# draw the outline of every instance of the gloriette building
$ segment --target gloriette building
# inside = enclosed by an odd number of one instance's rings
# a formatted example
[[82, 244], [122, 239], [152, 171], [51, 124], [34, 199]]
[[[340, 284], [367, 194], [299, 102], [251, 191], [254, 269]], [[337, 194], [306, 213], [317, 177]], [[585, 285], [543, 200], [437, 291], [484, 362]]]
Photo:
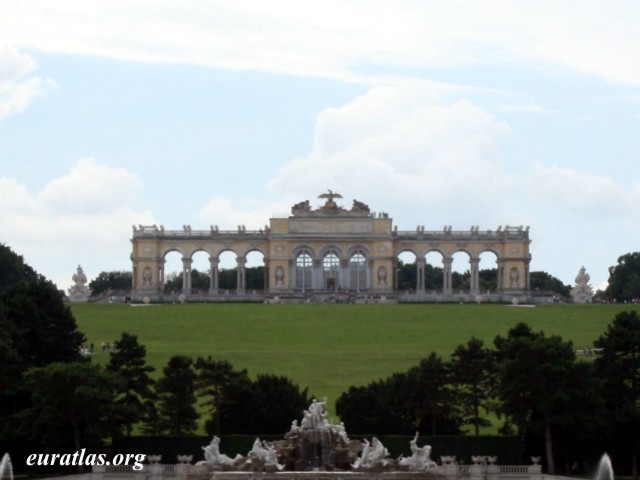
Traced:
[[[438, 231], [427, 231], [420, 225], [413, 231], [399, 231], [387, 213], [372, 213], [367, 205], [354, 199], [350, 209], [337, 204], [342, 195], [330, 191], [319, 196], [325, 203], [314, 209], [308, 200], [294, 205], [288, 218], [271, 218], [263, 230], [251, 231], [240, 226], [235, 231], [221, 231], [215, 225], [206, 230], [192, 230], [190, 226], [183, 226], [183, 230], [166, 230], [161, 226], [134, 226], [132, 239], [133, 297], [138, 300], [146, 297], [153, 301], [174, 300], [176, 294], [203, 301], [280, 299], [284, 301], [347, 301], [426, 301], [491, 300], [495, 301], [528, 300], [530, 289], [529, 280], [530, 244], [528, 227], [508, 227], [481, 231], [477, 226], [465, 231], [453, 231], [450, 226]], [[165, 293], [165, 258], [171, 252], [179, 252], [182, 259], [183, 283], [181, 292]], [[194, 293], [191, 287], [191, 268], [194, 254], [204, 252], [209, 256], [209, 291]], [[247, 254], [258, 251], [264, 257], [264, 290], [247, 290], [245, 272]], [[397, 273], [399, 255], [408, 251], [415, 255], [417, 273], [414, 289], [399, 291]], [[219, 286], [219, 255], [230, 250], [236, 257], [236, 289], [222, 291]], [[463, 291], [454, 291], [452, 284], [453, 254], [463, 251], [469, 258], [470, 287]], [[496, 265], [482, 265], [486, 269], [497, 268], [497, 284], [492, 291], [481, 291], [479, 281], [480, 255], [485, 252], [494, 253]], [[442, 285], [425, 287], [426, 255], [431, 252], [439, 252], [443, 274]]]

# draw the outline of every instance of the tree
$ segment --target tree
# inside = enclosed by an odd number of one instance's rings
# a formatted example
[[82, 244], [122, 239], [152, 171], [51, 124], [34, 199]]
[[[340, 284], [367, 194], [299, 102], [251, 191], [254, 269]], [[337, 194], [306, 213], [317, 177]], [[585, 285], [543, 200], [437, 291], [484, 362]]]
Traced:
[[[191, 271], [191, 286], [193, 290], [209, 291], [210, 286], [210, 278], [208, 272], [202, 272], [194, 268]], [[174, 291], [178, 292], [182, 291], [183, 285], [183, 272], [178, 273], [180, 274], [170, 276], [165, 283], [165, 291]]]
[[223, 415], [226, 404], [231, 404], [229, 410], [232, 410], [234, 406], [230, 399], [225, 402], [227, 396], [230, 392], [232, 384], [244, 384], [248, 385], [250, 381], [246, 370], [235, 371], [231, 363], [225, 360], [219, 361], [213, 360], [210, 355], [207, 359], [200, 357], [196, 360], [195, 366], [197, 370], [196, 384], [196, 388], [199, 394], [205, 397], [205, 402], [201, 406], [208, 407], [208, 411], [212, 418], [205, 423], [205, 430], [210, 434], [221, 435], [221, 419]]
[[427, 430], [431, 435], [446, 434], [458, 434], [460, 429], [461, 420], [458, 414], [452, 382], [450, 365], [445, 362], [433, 352], [426, 359], [422, 359], [419, 365], [410, 369], [407, 375], [407, 382], [410, 394], [408, 405], [409, 414], [415, 418], [415, 429]]
[[23, 257], [17, 254], [9, 247], [0, 243], [0, 292], [9, 286], [12, 286], [24, 282], [28, 283], [38, 281], [39, 275], [30, 266], [25, 263]]
[[78, 331], [76, 322], [69, 308], [65, 305], [61, 296], [55, 285], [43, 277], [39, 277], [31, 282], [23, 282], [5, 288], [0, 295], [0, 307], [3, 312], [3, 326], [9, 334], [11, 344], [21, 360], [23, 370], [35, 366], [43, 366], [56, 361], [81, 361], [80, 347], [85, 340], [84, 335]]
[[287, 377], [267, 374], [259, 374], [251, 386], [251, 404], [249, 409], [243, 411], [235, 410], [235, 415], [242, 415], [246, 417], [245, 421], [248, 428], [243, 433], [279, 434], [286, 431], [290, 428], [292, 419], [300, 418], [303, 412], [309, 405], [308, 388], [302, 390]]
[[103, 271], [94, 279], [89, 282], [89, 287], [93, 296], [112, 290], [129, 291], [132, 287], [132, 272], [128, 271], [115, 271], [105, 272]]
[[63, 296], [56, 286], [44, 277], [38, 274], [7, 246], [0, 244], [0, 416], [3, 420], [0, 424], [0, 436], [7, 438], [10, 433], [12, 439], [18, 436], [13, 425], [16, 415], [30, 405], [30, 393], [23, 386], [23, 375], [30, 367], [43, 367], [53, 362], [64, 361], [82, 361], [80, 346], [85, 340], [84, 335], [79, 332], [74, 317], [64, 303]]
[[480, 427], [490, 426], [491, 422], [481, 416], [482, 411], [492, 411], [495, 407], [493, 400], [495, 388], [495, 380], [496, 364], [493, 352], [484, 347], [483, 341], [472, 337], [466, 345], [459, 345], [452, 355], [451, 369], [454, 383], [457, 389], [456, 396], [464, 423], [474, 425], [475, 435], [479, 435]]
[[623, 302], [629, 302], [640, 298], [640, 251], [623, 255], [618, 258], [618, 264], [609, 268], [609, 274], [608, 285], [605, 291], [608, 298]]
[[184, 356], [172, 356], [163, 371], [164, 375], [158, 382], [156, 390], [158, 397], [158, 429], [173, 435], [177, 435], [194, 432], [197, 427], [198, 414], [195, 408], [196, 401], [195, 390], [195, 380], [196, 376], [191, 358]]
[[362, 434], [368, 433], [387, 434], [410, 434], [418, 429], [427, 430], [431, 435], [456, 434], [460, 432], [461, 420], [458, 414], [451, 381], [449, 366], [433, 352], [428, 358], [421, 360], [420, 364], [404, 373], [396, 373], [386, 379], [382, 379], [363, 387], [352, 387], [337, 399], [336, 410], [350, 431]]
[[109, 436], [115, 430], [114, 419], [118, 418], [118, 406], [114, 401], [118, 379], [111, 373], [105, 371], [99, 366], [84, 362], [56, 362], [44, 367], [30, 369], [25, 375], [25, 388], [30, 392], [31, 405], [20, 413], [21, 429], [29, 438], [38, 439], [45, 446], [72, 446], [75, 451], [88, 447], [99, 447], [103, 439]]
[[528, 325], [520, 323], [510, 331], [507, 338], [498, 337], [494, 340], [497, 350], [497, 357], [499, 362], [497, 395], [500, 401], [500, 411], [508, 416], [518, 427], [522, 435], [531, 430], [540, 431], [544, 436], [548, 469], [550, 474], [555, 474], [554, 429], [596, 424], [599, 405], [600, 392], [590, 364], [576, 362], [574, 350], [571, 342], [565, 342], [558, 336], [545, 337], [544, 332], [534, 333]]
[[625, 311], [617, 314], [605, 333], [594, 342], [597, 352], [597, 357], [594, 362], [598, 376], [604, 380], [604, 396], [610, 429], [612, 434], [608, 441], [614, 444], [611, 446], [631, 458], [634, 476], [638, 476], [638, 459], [636, 454], [640, 446], [640, 411], [639, 407], [640, 399], [640, 317], [636, 311]]
[[566, 297], [569, 297], [571, 292], [571, 286], [563, 284], [561, 280], [543, 271], [537, 271], [535, 272], [530, 272], [530, 288], [533, 290], [550, 291], [555, 292]]
[[122, 413], [121, 424], [127, 435], [131, 435], [132, 425], [148, 417], [150, 410], [152, 410], [155, 394], [153, 390], [154, 382], [149, 375], [156, 369], [146, 364], [146, 348], [138, 343], [137, 336], [122, 332], [121, 338], [115, 342], [116, 349], [110, 353], [110, 359], [106, 369], [118, 375], [122, 380], [119, 386], [116, 402], [122, 406]]

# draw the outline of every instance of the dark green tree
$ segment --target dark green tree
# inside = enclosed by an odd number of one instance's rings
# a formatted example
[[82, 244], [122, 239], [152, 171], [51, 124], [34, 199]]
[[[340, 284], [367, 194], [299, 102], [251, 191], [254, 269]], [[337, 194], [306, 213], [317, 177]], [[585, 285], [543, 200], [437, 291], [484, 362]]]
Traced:
[[267, 374], [259, 374], [251, 386], [251, 408], [243, 412], [236, 412], [236, 414], [244, 414], [249, 428], [244, 433], [250, 433], [279, 434], [285, 432], [290, 428], [292, 419], [298, 419], [302, 417], [302, 413], [310, 404], [307, 387], [302, 390], [287, 377]]
[[197, 421], [199, 416], [195, 408], [196, 403], [195, 386], [196, 373], [193, 368], [193, 360], [185, 356], [172, 356], [169, 361], [167, 366], [163, 368], [164, 375], [157, 383], [156, 392], [158, 396], [158, 430], [174, 435], [193, 433], [197, 428]]
[[103, 271], [94, 279], [89, 282], [89, 286], [92, 295], [97, 295], [101, 293], [115, 290], [122, 291], [129, 291], [132, 287], [132, 273], [129, 271], [113, 271], [105, 272]]
[[340, 396], [336, 402], [336, 411], [351, 432], [362, 434], [370, 433], [385, 434], [410, 434], [419, 429], [433, 435], [456, 434], [460, 432], [461, 420], [458, 414], [451, 379], [449, 366], [438, 355], [432, 354], [427, 358], [422, 360], [418, 366], [412, 368], [407, 372], [394, 374], [390, 377], [376, 381], [364, 387], [352, 387]]
[[410, 393], [408, 407], [409, 415], [416, 419], [415, 428], [433, 435], [458, 433], [462, 422], [459, 416], [453, 387], [452, 374], [450, 365], [433, 352], [426, 358], [421, 360], [419, 365], [410, 369], [407, 375], [407, 385]]
[[117, 427], [115, 421], [120, 417], [117, 410], [121, 407], [114, 402], [118, 380], [115, 375], [87, 362], [56, 362], [43, 367], [30, 369], [25, 375], [25, 389], [30, 392], [31, 405], [20, 412], [21, 429], [29, 438], [38, 439], [42, 445], [56, 447], [71, 446], [76, 452], [83, 448], [98, 447]]
[[530, 288], [533, 290], [546, 291], [550, 291], [566, 297], [570, 297], [571, 285], [564, 285], [562, 281], [546, 272], [542, 271], [536, 271], [534, 272], [530, 272]]
[[153, 387], [155, 383], [149, 375], [156, 369], [146, 364], [146, 348], [138, 343], [137, 336], [122, 332], [121, 338], [115, 342], [115, 350], [111, 351], [107, 370], [119, 376], [121, 380], [118, 390], [118, 396], [116, 400], [121, 406], [120, 412], [123, 416], [120, 420], [120, 424], [127, 435], [131, 434], [133, 425], [146, 419], [150, 412], [154, 410], [153, 405], [155, 398]]
[[80, 347], [85, 340], [84, 335], [78, 331], [76, 322], [70, 310], [64, 303], [59, 291], [55, 285], [42, 277], [29, 282], [22, 282], [5, 288], [0, 295], [0, 307], [3, 312], [3, 328], [8, 332], [12, 346], [22, 361], [22, 370], [35, 366], [43, 366], [56, 361], [76, 361], [81, 359]]
[[629, 302], [640, 298], [640, 252], [628, 253], [619, 257], [617, 265], [609, 267], [609, 274], [608, 285], [605, 291], [606, 296], [612, 300], [616, 300], [620, 302]]
[[594, 342], [597, 352], [597, 357], [594, 362], [598, 376], [604, 380], [604, 396], [610, 429], [609, 448], [613, 448], [630, 461], [634, 477], [638, 474], [638, 462], [637, 453], [640, 449], [640, 380], [640, 317], [636, 311], [625, 311], [617, 314], [605, 333]]
[[[208, 272], [202, 272], [194, 268], [191, 272], [191, 286], [192, 290], [208, 291], [210, 286], [210, 278]], [[179, 274], [165, 282], [165, 291], [168, 292], [174, 291], [175, 292], [181, 292], [183, 287], [183, 272], [180, 272]]]
[[416, 286], [417, 271], [416, 262], [406, 263], [399, 259], [396, 267], [397, 271], [397, 290], [415, 290]]
[[246, 281], [246, 286], [247, 290], [260, 290], [264, 289], [264, 279], [265, 271], [264, 266], [257, 266], [255, 267], [249, 267], [245, 269]]
[[529, 326], [521, 323], [511, 330], [506, 338], [496, 337], [495, 342], [499, 362], [497, 395], [500, 402], [499, 409], [518, 427], [521, 435], [531, 431], [541, 433], [544, 439], [547, 463], [549, 473], [555, 473], [554, 429], [582, 428], [586, 425], [596, 425], [598, 421], [600, 391], [591, 364], [576, 362], [573, 345], [556, 336], [546, 337], [543, 332], [533, 332]]
[[12, 286], [24, 282], [29, 283], [39, 281], [39, 275], [28, 265], [24, 261], [23, 257], [17, 254], [9, 247], [0, 243], [0, 292], [9, 286]]
[[[225, 410], [233, 411], [234, 407], [233, 399], [225, 397], [233, 391], [232, 384], [249, 386], [250, 380], [246, 370], [236, 371], [227, 360], [215, 361], [210, 355], [207, 359], [200, 357], [196, 360], [195, 366], [197, 370], [196, 387], [198, 394], [205, 399], [202, 405], [212, 417], [205, 424], [205, 430], [210, 434], [221, 435], [221, 421]], [[245, 412], [238, 412], [241, 416]]]
[[474, 429], [475, 435], [479, 435], [481, 427], [489, 427], [492, 423], [481, 415], [485, 412], [490, 412], [496, 408], [494, 403], [496, 364], [493, 352], [484, 347], [483, 341], [472, 337], [466, 345], [459, 345], [452, 355], [451, 368], [453, 380], [456, 390], [457, 403], [464, 423], [472, 425]]

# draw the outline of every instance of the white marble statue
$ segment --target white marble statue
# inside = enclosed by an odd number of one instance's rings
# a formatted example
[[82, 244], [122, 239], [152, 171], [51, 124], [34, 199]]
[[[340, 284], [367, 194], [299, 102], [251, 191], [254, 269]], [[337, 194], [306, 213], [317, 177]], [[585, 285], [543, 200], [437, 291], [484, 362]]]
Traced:
[[572, 298], [575, 303], [590, 303], [592, 299], [593, 294], [591, 286], [589, 284], [590, 276], [586, 271], [584, 266], [582, 266], [579, 271], [575, 279], [576, 285], [572, 288], [571, 293]]
[[90, 289], [86, 286], [87, 278], [81, 266], [79, 264], [76, 271], [72, 277], [74, 284], [69, 290], [69, 297], [72, 302], [84, 302], [88, 301], [91, 293]]
[[399, 463], [401, 465], [408, 466], [410, 470], [422, 471], [430, 468], [434, 468], [437, 466], [435, 462], [430, 459], [431, 447], [432, 446], [426, 445], [420, 448], [417, 443], [419, 433], [417, 431], [414, 439], [410, 441], [410, 445], [412, 456], [407, 458], [400, 458]]
[[373, 437], [371, 444], [365, 439], [362, 453], [360, 457], [356, 460], [352, 466], [355, 469], [371, 469], [380, 466], [386, 465], [389, 454], [388, 450], [383, 445], [376, 437]]
[[219, 447], [220, 443], [220, 439], [215, 435], [208, 446], [202, 447], [204, 454], [205, 460], [197, 463], [197, 465], [225, 466], [232, 465], [242, 457], [239, 454], [233, 459], [226, 455], [220, 453]]

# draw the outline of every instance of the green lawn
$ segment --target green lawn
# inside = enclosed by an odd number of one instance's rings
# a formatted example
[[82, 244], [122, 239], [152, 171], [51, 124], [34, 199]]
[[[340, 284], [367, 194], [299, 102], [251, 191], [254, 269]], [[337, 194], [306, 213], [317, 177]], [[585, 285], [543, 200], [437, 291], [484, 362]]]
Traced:
[[591, 347], [617, 313], [624, 310], [640, 310], [640, 305], [548, 305], [532, 308], [484, 304], [315, 305], [212, 304], [141, 306], [94, 304], [71, 304], [72, 309], [81, 330], [96, 347], [95, 362], [105, 363], [109, 356], [100, 352], [100, 342], [117, 340], [123, 332], [135, 334], [146, 347], [148, 362], [156, 367], [159, 373], [171, 355], [210, 356], [216, 359], [228, 359], [237, 369], [246, 368], [252, 376], [261, 373], [285, 375], [317, 397], [328, 397], [330, 405], [351, 385], [362, 385], [409, 368], [433, 351], [448, 358], [457, 345], [466, 343], [473, 335], [491, 345], [495, 335], [503, 335], [518, 322], [527, 322], [534, 329], [572, 340], [576, 348]]

